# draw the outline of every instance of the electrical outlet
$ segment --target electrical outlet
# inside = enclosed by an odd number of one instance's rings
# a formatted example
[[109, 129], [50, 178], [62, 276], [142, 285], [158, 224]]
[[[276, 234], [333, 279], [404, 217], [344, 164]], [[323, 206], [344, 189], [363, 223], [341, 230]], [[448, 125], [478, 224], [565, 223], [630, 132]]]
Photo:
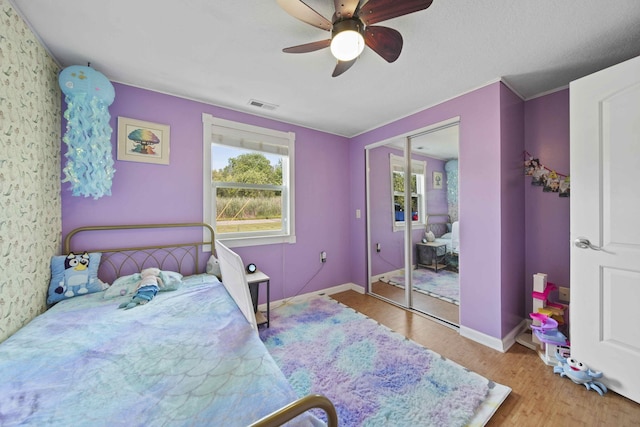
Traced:
[[570, 302], [570, 288], [560, 286], [558, 292], [558, 297], [560, 301], [565, 302]]
[[327, 255], [326, 251], [322, 251], [320, 255], [320, 258], [322, 263], [326, 262], [327, 256]]

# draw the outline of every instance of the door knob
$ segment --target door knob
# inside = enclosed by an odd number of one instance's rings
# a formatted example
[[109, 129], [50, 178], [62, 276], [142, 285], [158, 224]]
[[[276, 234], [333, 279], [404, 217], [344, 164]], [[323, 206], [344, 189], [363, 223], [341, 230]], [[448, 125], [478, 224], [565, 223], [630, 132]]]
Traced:
[[581, 237], [574, 240], [574, 245], [579, 248], [584, 249], [601, 250], [601, 248], [597, 246], [592, 245], [590, 241], [585, 238]]

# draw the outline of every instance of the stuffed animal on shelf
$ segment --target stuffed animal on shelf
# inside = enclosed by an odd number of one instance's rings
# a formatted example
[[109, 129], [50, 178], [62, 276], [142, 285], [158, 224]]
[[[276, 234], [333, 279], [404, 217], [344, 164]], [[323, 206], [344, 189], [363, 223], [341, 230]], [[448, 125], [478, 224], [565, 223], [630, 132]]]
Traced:
[[130, 301], [121, 303], [118, 308], [130, 309], [140, 305], [144, 305], [153, 299], [159, 290], [164, 285], [160, 275], [161, 271], [157, 268], [148, 268], [141, 271], [141, 279], [136, 288], [136, 292]]

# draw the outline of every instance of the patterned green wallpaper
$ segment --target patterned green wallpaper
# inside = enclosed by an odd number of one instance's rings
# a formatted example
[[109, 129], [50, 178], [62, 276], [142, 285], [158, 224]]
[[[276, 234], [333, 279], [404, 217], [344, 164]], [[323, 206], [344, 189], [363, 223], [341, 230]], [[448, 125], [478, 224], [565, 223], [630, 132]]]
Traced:
[[61, 96], [57, 81], [58, 66], [9, 3], [5, 0], [0, 0], [0, 342], [5, 339], [45, 309], [46, 292], [50, 275], [49, 259], [59, 251], [61, 235], [60, 156], [61, 126]]

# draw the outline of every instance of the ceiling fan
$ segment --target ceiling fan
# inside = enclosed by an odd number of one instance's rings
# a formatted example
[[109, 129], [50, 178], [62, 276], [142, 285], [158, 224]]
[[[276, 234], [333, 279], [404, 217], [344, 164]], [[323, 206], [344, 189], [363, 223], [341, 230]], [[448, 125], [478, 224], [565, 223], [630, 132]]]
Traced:
[[338, 61], [331, 77], [337, 77], [346, 71], [353, 65], [364, 48], [365, 44], [389, 63], [394, 62], [400, 55], [403, 44], [402, 36], [397, 30], [382, 26], [375, 26], [376, 23], [422, 10], [428, 8], [434, 0], [334, 0], [335, 12], [331, 21], [321, 15], [301, 0], [277, 0], [278, 4], [290, 15], [306, 23], [326, 31], [331, 31], [331, 38], [323, 40], [285, 48], [282, 52], [291, 53], [306, 53], [330, 47], [332, 53]]

